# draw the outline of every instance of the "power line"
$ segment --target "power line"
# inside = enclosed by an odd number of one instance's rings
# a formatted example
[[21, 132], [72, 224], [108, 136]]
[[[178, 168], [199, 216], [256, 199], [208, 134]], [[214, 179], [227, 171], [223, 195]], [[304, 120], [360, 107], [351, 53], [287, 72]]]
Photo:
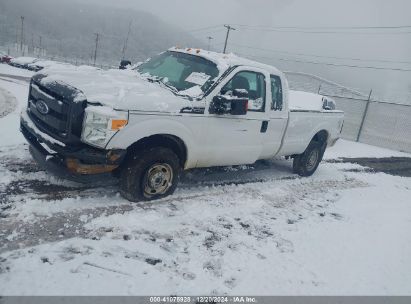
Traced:
[[341, 29], [356, 29], [356, 30], [360, 29], [364, 30], [367, 29], [400, 29], [407, 28], [411, 29], [411, 25], [388, 26], [280, 26], [270, 27], [254, 25], [238, 24], [234, 24], [234, 26], [241, 27], [250, 27], [259, 28], [280, 29], [334, 29], [332, 30]]
[[224, 25], [222, 24], [218, 25], [210, 26], [194, 29], [188, 30], [188, 32], [193, 32], [202, 31], [215, 28], [218, 28]]
[[273, 32], [292, 33], [315, 34], [343, 34], [366, 35], [395, 35], [410, 34], [411, 32], [411, 31], [386, 32], [362, 32], [356, 31], [358, 32], [348, 31], [326, 30], [319, 30], [301, 29], [295, 28], [297, 29], [289, 28], [263, 28], [251, 27], [243, 25], [244, 26], [238, 26], [244, 30], [258, 31], [265, 32]]
[[[366, 35], [395, 35], [410, 34], [411, 31], [402, 31], [388, 32], [384, 30], [392, 30], [411, 29], [411, 25], [385, 26], [304, 26], [280, 26], [272, 27], [255, 25], [237, 24], [232, 25], [242, 29], [247, 30], [269, 32], [299, 33], [308, 34], [343, 34]], [[205, 31], [212, 29], [217, 29], [223, 25], [215, 25], [206, 27], [189, 30], [189, 32]], [[370, 32], [367, 30], [383, 30], [380, 32]], [[351, 31], [343, 31], [345, 30], [353, 30]]]
[[393, 68], [380, 67], [370, 66], [363, 66], [353, 65], [343, 64], [339, 64], [324, 62], [316, 62], [312, 61], [296, 60], [284, 59], [280, 59], [278, 60], [287, 61], [291, 61], [304, 63], [315, 64], [332, 66], [343, 67], [357, 68], [366, 69], [385, 70], [398, 71], [411, 72], [411, 69]]
[[364, 69], [385, 70], [398, 71], [407, 72], [411, 72], [411, 69], [393, 68], [382, 67], [370, 66], [348, 65], [349, 64], [340, 64], [325, 62], [320, 62], [304, 60], [292, 59], [283, 58], [279, 58], [260, 56], [256, 56], [237, 53], [240, 55], [245, 57], [258, 58], [256, 59], [261, 58], [273, 60], [286, 61], [304, 63], [320, 65], [334, 66], [339, 67], [359, 68]]
[[309, 54], [299, 53], [295, 53], [293, 52], [276, 50], [263, 48], [254, 47], [232, 43], [231, 44], [233, 45], [242, 48], [265, 51], [268, 52], [272, 52], [281, 53], [300, 56], [305, 56], [321, 58], [338, 59], [342, 60], [363, 61], [377, 62], [386, 63], [400, 63], [411, 64], [411, 61], [396, 61], [390, 60], [368, 59], [355, 58], [345, 57], [329, 56], [321, 55]]
[[221, 29], [207, 30], [209, 31], [195, 32], [190, 34], [195, 35], [199, 35], [212, 34], [216, 34], [222, 32], [226, 31], [225, 30], [224, 28], [219, 28]]
[[[239, 24], [233, 24], [233, 26], [241, 27], [247, 29], [251, 30], [272, 31], [286, 32], [311, 33], [315, 33], [313, 34], [322, 33], [326, 34], [331, 33], [337, 33], [356, 34], [355, 32], [345, 32], [340, 30], [372, 30], [370, 29], [379, 30], [408, 29], [411, 29], [411, 25], [385, 26], [278, 26], [272, 27], [255, 25]], [[187, 32], [192, 32], [203, 31], [218, 28], [222, 26], [222, 24], [218, 25], [209, 26], [190, 30]], [[357, 34], [405, 34], [411, 33], [409, 30], [405, 32], [383, 32], [377, 33], [361, 32], [357, 32]], [[297, 31], [290, 31], [295, 30]]]

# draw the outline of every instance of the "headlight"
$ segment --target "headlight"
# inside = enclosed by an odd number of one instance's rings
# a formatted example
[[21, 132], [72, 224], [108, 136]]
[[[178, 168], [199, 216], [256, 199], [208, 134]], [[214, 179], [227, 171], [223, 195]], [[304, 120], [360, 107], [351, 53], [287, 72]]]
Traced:
[[83, 124], [82, 136], [81, 137], [83, 142], [84, 142], [97, 147], [104, 148], [110, 140], [115, 134], [119, 130], [126, 126], [128, 122], [128, 112], [122, 111], [117, 111], [112, 109], [108, 107], [100, 106], [88, 106], [85, 111], [85, 118]]

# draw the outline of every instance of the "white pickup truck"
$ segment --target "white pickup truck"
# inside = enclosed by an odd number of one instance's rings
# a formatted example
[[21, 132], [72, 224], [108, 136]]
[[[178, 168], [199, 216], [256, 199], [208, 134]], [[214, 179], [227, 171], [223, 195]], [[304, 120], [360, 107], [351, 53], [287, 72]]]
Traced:
[[130, 201], [152, 200], [169, 195], [175, 190], [182, 171], [191, 168], [251, 164], [259, 160], [282, 156], [293, 158], [293, 171], [302, 176], [311, 176], [317, 169], [327, 145], [333, 145], [340, 135], [343, 124], [343, 112], [336, 110], [333, 102], [320, 95], [290, 91], [284, 74], [274, 67], [235, 56], [196, 49], [172, 48], [131, 69], [106, 71], [91, 67], [61, 67], [45, 69], [34, 75], [31, 82], [27, 109], [21, 113], [21, 130], [30, 144], [30, 151], [35, 159], [49, 170], [65, 178], [86, 182], [113, 175], [120, 178], [120, 193]]

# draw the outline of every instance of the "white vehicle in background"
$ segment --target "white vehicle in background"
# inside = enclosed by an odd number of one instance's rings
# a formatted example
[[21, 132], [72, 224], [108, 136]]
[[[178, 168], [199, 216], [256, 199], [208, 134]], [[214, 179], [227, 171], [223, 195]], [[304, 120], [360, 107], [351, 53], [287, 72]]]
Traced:
[[172, 194], [178, 183], [181, 172], [191, 168], [251, 164], [259, 160], [282, 156], [293, 158], [293, 171], [302, 176], [310, 176], [315, 172], [322, 159], [326, 147], [334, 144], [340, 135], [343, 124], [343, 112], [335, 110], [335, 104], [321, 95], [289, 91], [287, 80], [282, 72], [271, 66], [235, 56], [194, 49], [172, 48], [138, 66], [135, 70], [113, 70], [105, 71], [90, 67], [66, 67], [37, 73], [32, 79], [27, 109], [21, 115], [21, 130], [30, 144], [30, 150], [34, 158], [47, 169], [63, 177], [80, 181], [97, 181], [99, 177], [106, 178], [108, 174], [119, 178], [121, 194], [131, 201], [136, 201], [157, 199]]
[[64, 63], [51, 60], [46, 60], [38, 59], [40, 60], [36, 60], [34, 63], [28, 64], [27, 69], [37, 72], [45, 68], [58, 67], [62, 65], [69, 65], [66, 63]]
[[10, 60], [9, 65], [20, 68], [28, 69], [29, 64], [32, 64], [39, 60], [38, 58], [30, 57], [18, 57]]

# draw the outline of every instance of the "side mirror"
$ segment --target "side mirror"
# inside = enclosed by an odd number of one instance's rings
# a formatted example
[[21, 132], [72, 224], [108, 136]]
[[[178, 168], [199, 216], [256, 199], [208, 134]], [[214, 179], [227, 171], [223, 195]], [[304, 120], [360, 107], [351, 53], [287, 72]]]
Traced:
[[233, 96], [240, 98], [247, 98], [249, 93], [248, 92], [246, 89], [234, 89], [233, 92]]
[[216, 95], [213, 99], [210, 105], [209, 112], [211, 114], [224, 115], [222, 114], [241, 115], [246, 115], [248, 108], [248, 99], [243, 97], [241, 98], [234, 96], [220, 95]]

